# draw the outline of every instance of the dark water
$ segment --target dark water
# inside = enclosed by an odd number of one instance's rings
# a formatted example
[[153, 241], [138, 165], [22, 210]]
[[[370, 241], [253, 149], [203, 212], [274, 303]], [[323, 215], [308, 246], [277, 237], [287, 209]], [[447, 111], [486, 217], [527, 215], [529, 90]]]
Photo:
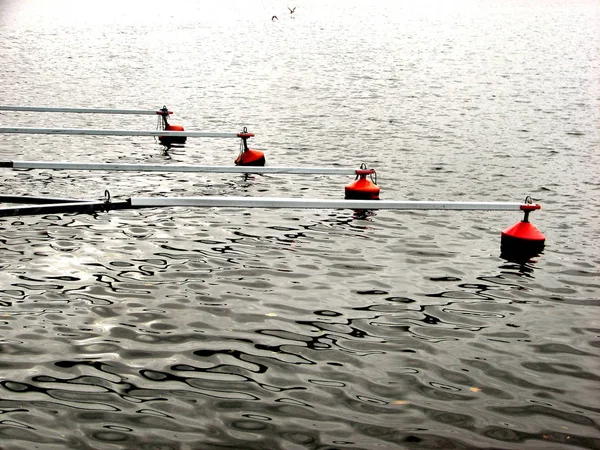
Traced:
[[[268, 166], [358, 166], [364, 162], [377, 169], [382, 199], [520, 201], [530, 194], [544, 208], [530, 217], [547, 238], [545, 253], [523, 265], [500, 259], [499, 232], [522, 218], [511, 212], [381, 212], [364, 219], [349, 211], [261, 210], [170, 208], [80, 215], [70, 214], [0, 218], [0, 449], [335, 449], [600, 448], [600, 318], [600, 186], [598, 169], [600, 161], [600, 4], [596, 1], [308, 1], [155, 2], [0, 0], [0, 104], [154, 109], [166, 104], [176, 113], [172, 120], [190, 130], [238, 132], [245, 126], [257, 135], [249, 143], [265, 152]], [[107, 188], [115, 199], [136, 196], [241, 195], [341, 198], [347, 177], [276, 175], [249, 177], [218, 174], [140, 174], [1, 169], [2, 193], [100, 198]], [[237, 141], [224, 139], [189, 139], [186, 147], [165, 152], [152, 138], [3, 135], [0, 160], [50, 160], [231, 165], [238, 153]], [[0, 126], [72, 127], [154, 129], [152, 116], [105, 116], [1, 112]]]

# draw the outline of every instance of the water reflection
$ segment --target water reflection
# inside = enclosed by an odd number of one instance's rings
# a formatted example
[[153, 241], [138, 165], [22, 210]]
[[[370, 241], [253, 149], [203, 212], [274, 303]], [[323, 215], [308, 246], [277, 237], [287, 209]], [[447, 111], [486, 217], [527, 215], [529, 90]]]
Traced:
[[544, 252], [536, 251], [517, 251], [513, 250], [509, 251], [503, 249], [499, 257], [505, 260], [517, 264], [525, 268], [529, 265], [534, 264], [537, 262], [534, 258], [538, 258], [544, 254]]
[[[200, 429], [187, 418], [193, 415], [210, 421], [206, 408], [218, 415], [222, 425], [215, 433], [225, 442], [236, 442], [235, 433], [256, 433], [269, 442], [264, 432], [292, 442], [317, 442], [321, 435], [311, 431], [314, 423], [335, 425], [327, 442], [341, 442], [351, 429], [357, 438], [392, 445], [405, 442], [436, 442], [460, 448], [463, 442], [443, 439], [415, 426], [427, 422], [470, 431], [474, 439], [486, 431], [478, 417], [491, 413], [507, 419], [523, 408], [523, 396], [548, 402], [543, 408], [523, 411], [590, 428], [593, 424], [579, 419], [581, 415], [558, 416], [556, 400], [569, 392], [537, 379], [528, 372], [597, 382], [586, 365], [543, 365], [530, 358], [535, 353], [559, 352], [592, 359], [595, 353], [574, 347], [540, 344], [523, 316], [526, 304], [540, 302], [525, 295], [535, 283], [534, 264], [503, 263], [484, 275], [437, 270], [421, 280], [421, 289], [407, 288], [413, 280], [377, 264], [377, 256], [344, 238], [391, 239], [386, 224], [370, 223], [369, 228], [340, 211], [314, 217], [295, 213], [271, 223], [261, 214], [253, 216], [258, 223], [229, 223], [230, 217], [199, 216], [189, 211], [183, 221], [174, 216], [150, 211], [136, 219], [117, 217], [109, 228], [97, 219], [51, 218], [45, 233], [10, 242], [17, 258], [41, 264], [35, 272], [25, 274], [14, 270], [7, 289], [0, 291], [0, 301], [17, 309], [2, 326], [9, 329], [1, 344], [5, 354], [21, 355], [8, 366], [9, 374], [1, 386], [9, 395], [6, 405], [13, 417], [21, 405], [41, 416], [40, 403], [56, 409], [73, 408], [69, 417], [88, 427], [87, 435], [99, 442], [137, 442], [147, 428], [197, 436]], [[48, 272], [43, 259], [86, 252], [97, 260], [82, 259], [71, 274]], [[30, 344], [43, 339], [48, 345], [45, 361], [29, 374], [21, 371]], [[359, 274], [370, 266], [379, 272], [379, 282], [353, 280], [357, 256], [363, 259]], [[68, 253], [48, 244], [58, 239], [80, 242], [80, 248]], [[15, 331], [36, 316], [38, 337]], [[83, 360], [52, 363], [65, 350]], [[400, 415], [411, 425], [404, 431], [394, 427]], [[530, 357], [515, 363], [514, 349], [518, 348]], [[153, 232], [135, 231], [139, 220]], [[15, 418], [15, 424], [30, 426], [28, 421]], [[331, 283], [334, 272], [342, 283]], [[324, 271], [331, 275], [319, 282]]]
[[352, 219], [357, 220], [371, 221], [373, 217], [377, 217], [377, 211], [375, 210], [353, 210], [353, 212]]

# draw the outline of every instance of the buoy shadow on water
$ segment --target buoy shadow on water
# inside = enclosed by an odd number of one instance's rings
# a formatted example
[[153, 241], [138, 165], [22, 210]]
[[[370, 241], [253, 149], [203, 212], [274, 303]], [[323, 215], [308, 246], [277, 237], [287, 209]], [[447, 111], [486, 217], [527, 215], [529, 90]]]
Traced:
[[501, 258], [507, 261], [519, 264], [523, 264], [531, 262], [535, 262], [534, 259], [544, 254], [544, 247], [539, 248], [535, 246], [531, 247], [526, 245], [517, 247], [513, 244], [505, 245], [507, 244], [501, 244], [500, 253], [500, 258]]
[[185, 149], [185, 145], [182, 145], [170, 143], [161, 143], [163, 149], [163, 153], [165, 154], [169, 154], [170, 151], [180, 149]]
[[370, 210], [353, 210], [352, 219], [357, 220], [371, 221], [373, 216], [374, 218], [377, 214], [376, 210], [372, 210], [368, 209]]

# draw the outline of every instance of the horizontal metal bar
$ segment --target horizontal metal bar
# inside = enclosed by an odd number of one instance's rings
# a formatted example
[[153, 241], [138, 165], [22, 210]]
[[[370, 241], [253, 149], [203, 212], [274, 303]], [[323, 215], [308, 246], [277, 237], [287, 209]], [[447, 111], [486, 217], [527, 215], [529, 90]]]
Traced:
[[[54, 107], [19, 106], [4, 106], [0, 105], [0, 111], [38, 112], [48, 112], [71, 113], [85, 113], [108, 114], [121, 114], [144, 115], [153, 115], [162, 114], [162, 111], [156, 110], [119, 109], [89, 108]], [[170, 110], [168, 113], [173, 114]]]
[[20, 196], [0, 195], [0, 203], [11, 203], [34, 204], [44, 204], [61, 203], [84, 202], [92, 202], [95, 200], [64, 198], [38, 197], [30, 196]]
[[513, 202], [461, 202], [439, 201], [404, 201], [382, 200], [352, 200], [293, 198], [253, 197], [237, 197], [206, 196], [200, 197], [133, 197], [129, 200], [133, 207], [169, 207], [176, 206], [199, 207], [230, 207], [253, 208], [271, 208], [354, 209], [378, 210], [382, 209], [405, 210], [493, 210], [516, 211], [521, 209], [522, 203]]
[[338, 200], [294, 198], [271, 198], [207, 196], [203, 197], [134, 197], [126, 200], [117, 202], [78, 200], [61, 203], [51, 203], [54, 199], [46, 199], [48, 204], [7, 208], [0, 208], [0, 217], [66, 213], [70, 212], [81, 213], [89, 213], [121, 209], [132, 209], [162, 207], [225, 207], [248, 208], [334, 209], [373, 210], [387, 209], [402, 210], [491, 210], [518, 211], [524, 206], [540, 208], [540, 205], [525, 205], [520, 203], [500, 202], [461, 202], [415, 201], [371, 200]]
[[144, 130], [119, 130], [97, 129], [81, 129], [59, 128], [43, 128], [21, 127], [0, 127], [0, 133], [27, 134], [73, 135], [95, 135], [118, 136], [160, 136], [203, 137], [226, 138], [239, 138], [238, 133], [207, 132], [189, 131]]
[[[77, 201], [79, 202], [59, 203], [45, 205], [23, 206], [7, 208], [0, 208], [0, 217], [19, 216], [35, 215], [56, 214], [72, 212], [83, 213], [90, 213], [106, 209], [106, 203], [103, 201], [97, 201], [87, 202]], [[116, 209], [111, 205], [111, 209]]]
[[335, 175], [355, 175], [358, 169], [338, 168], [312, 167], [269, 167], [247, 166], [211, 166], [163, 164], [134, 164], [112, 163], [86, 163], [51, 161], [9, 161], [7, 162], [0, 162], [0, 167], [8, 167], [16, 169], [49, 169], [72, 170], [93, 170], [118, 171], [163, 172], [196, 172], [219, 173], [240, 173], [263, 174], [312, 174]]

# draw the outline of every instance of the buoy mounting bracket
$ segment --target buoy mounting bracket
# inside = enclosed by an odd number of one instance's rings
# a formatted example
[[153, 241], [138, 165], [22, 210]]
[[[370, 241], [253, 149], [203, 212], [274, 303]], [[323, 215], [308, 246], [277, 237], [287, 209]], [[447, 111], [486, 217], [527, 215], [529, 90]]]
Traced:
[[528, 223], [529, 221], [529, 215], [532, 211], [541, 209], [541, 205], [532, 203], [534, 202], [531, 196], [527, 196], [524, 201], [524, 204], [521, 205], [520, 208], [524, 213], [524, 217], [522, 221], [523, 222]]
[[111, 195], [108, 189], [107, 188], [104, 192], [104, 211], [108, 211], [110, 210], [111, 200]]
[[168, 109], [166, 106], [162, 106], [164, 107], [162, 108], [157, 111], [156, 112], [157, 115], [160, 115], [164, 117], [170, 115], [174, 113]]
[[254, 137], [254, 134], [247, 131], [247, 127], [243, 127], [243, 128], [242, 132], [241, 132], [236, 135], [242, 139], [241, 148], [241, 152], [243, 152], [249, 150], [247, 143], [247, 139], [251, 137]]
[[[172, 112], [168, 110], [167, 106], [163, 106], [157, 113], [162, 119], [162, 123], [160, 123], [160, 118], [159, 120], [160, 126], [159, 124], [158, 129], [160, 129], [167, 130], [169, 126], [168, 120], [167, 119]], [[159, 127], [162, 125], [162, 128]]]

